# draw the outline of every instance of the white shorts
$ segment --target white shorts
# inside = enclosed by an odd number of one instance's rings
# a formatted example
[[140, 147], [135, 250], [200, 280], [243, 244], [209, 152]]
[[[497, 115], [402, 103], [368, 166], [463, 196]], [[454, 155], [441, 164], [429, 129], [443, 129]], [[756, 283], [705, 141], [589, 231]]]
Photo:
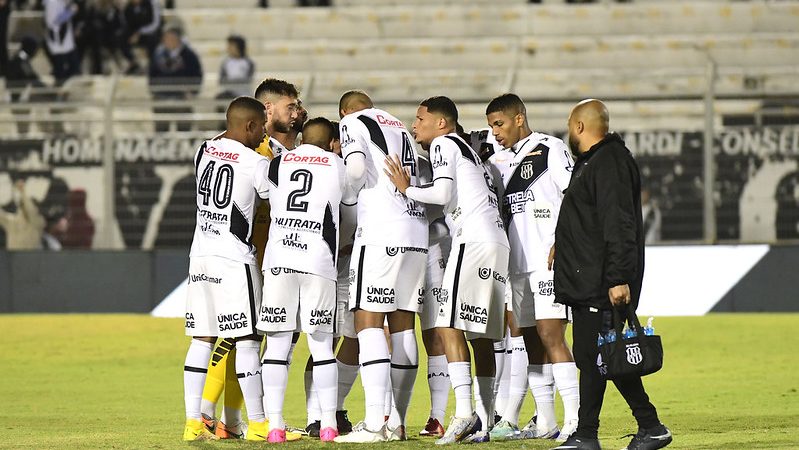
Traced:
[[257, 313], [261, 302], [262, 278], [255, 265], [250, 265], [220, 257], [204, 256], [190, 258], [185, 321], [185, 332], [187, 336], [200, 337], [206, 336], [226, 338], [241, 337], [256, 334]]
[[285, 268], [273, 268], [264, 270], [265, 289], [257, 328], [262, 331], [269, 332], [302, 331], [309, 334], [315, 332], [333, 333], [336, 323], [336, 282], [318, 275], [301, 272]]
[[429, 251], [427, 257], [427, 268], [425, 278], [425, 286], [424, 303], [420, 309], [419, 316], [420, 326], [421, 330], [434, 329], [440, 306], [439, 302], [440, 292], [446, 266], [446, 261], [449, 251], [449, 245], [444, 245], [439, 241], [429, 247]]
[[349, 275], [350, 255], [340, 255], [338, 263], [341, 268], [338, 275], [336, 296], [337, 314], [337, 323], [335, 335], [337, 337], [357, 338], [354, 323], [354, 314], [349, 308], [349, 293], [350, 279]]
[[424, 284], [428, 250], [424, 248], [408, 247], [388, 247], [369, 245], [360, 245], [355, 243], [350, 269], [349, 306], [351, 310], [361, 309], [372, 312], [390, 313], [399, 310], [417, 313], [424, 302]]
[[439, 300], [440, 306], [435, 326], [459, 329], [465, 331], [467, 340], [482, 338], [498, 340], [503, 339], [505, 328], [504, 319], [505, 305], [504, 296], [508, 265], [509, 249], [498, 244], [490, 243], [464, 243], [453, 249], [448, 260]]
[[570, 315], [569, 308], [562, 304], [555, 302], [553, 283], [553, 271], [539, 270], [531, 272], [509, 275], [512, 292], [512, 309], [517, 327], [522, 328], [532, 327], [536, 325], [536, 320], [553, 319], [569, 319]]

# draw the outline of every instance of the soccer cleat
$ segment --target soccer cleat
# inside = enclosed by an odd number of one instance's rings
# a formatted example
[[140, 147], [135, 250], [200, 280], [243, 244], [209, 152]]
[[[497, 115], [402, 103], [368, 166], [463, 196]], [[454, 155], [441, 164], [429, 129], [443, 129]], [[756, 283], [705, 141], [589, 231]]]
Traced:
[[336, 412], [336, 417], [338, 433], [342, 434], [346, 434], [352, 432], [353, 426], [347, 415], [347, 410], [341, 410]]
[[251, 441], [266, 441], [268, 434], [268, 421], [263, 421], [259, 422], [250, 420], [248, 425], [246, 433], [246, 440]]
[[307, 433], [308, 437], [318, 438], [320, 437], [321, 421], [316, 421], [311, 423], [310, 423], [306, 426], [305, 430]]
[[668, 428], [665, 425], [661, 424], [655, 427], [647, 429], [643, 429], [639, 428], [638, 432], [633, 437], [631, 441], [624, 450], [653, 450], [665, 447], [671, 443], [673, 439], [672, 434]]
[[439, 438], [443, 436], [445, 431], [442, 424], [437, 419], [433, 418], [429, 418], [427, 423], [424, 428], [424, 429], [419, 432], [419, 436], [432, 437]]
[[286, 425], [287, 437], [289, 433], [293, 433], [298, 434], [303, 436], [307, 436], [309, 434], [308, 433], [304, 428], [300, 428]]
[[209, 432], [214, 433], [215, 433], [215, 430], [217, 423], [216, 419], [212, 418], [205, 414], [201, 414], [201, 418], [204, 425]]
[[387, 442], [388, 440], [386, 425], [384, 424], [379, 430], [375, 431], [368, 430], [365, 426], [361, 427], [354, 427], [352, 432], [346, 435], [341, 435], [333, 439], [335, 443], [366, 443]]
[[506, 420], [502, 420], [498, 422], [490, 432], [490, 439], [493, 441], [500, 441], [518, 439], [521, 433], [517, 425], [513, 424]]
[[388, 441], [406, 441], [407, 439], [406, 430], [404, 425], [400, 425], [392, 430], [388, 430], [387, 435]]
[[326, 427], [320, 431], [320, 440], [323, 442], [334, 442], [334, 440], [339, 434], [335, 428], [331, 427]]
[[576, 431], [578, 424], [577, 420], [573, 419], [565, 423], [563, 427], [560, 431], [556, 439], [557, 441], [564, 442]]
[[488, 431], [479, 431], [469, 435], [460, 442], [463, 444], [473, 444], [490, 442], [491, 439]]
[[246, 434], [247, 426], [244, 422], [240, 422], [234, 425], [227, 425], [219, 420], [216, 424], [216, 426], [214, 434], [221, 439], [244, 439]]
[[286, 442], [286, 430], [277, 428], [269, 431], [267, 439], [268, 443], [282, 443]]
[[435, 445], [445, 445], [459, 442], [469, 435], [478, 431], [481, 429], [480, 419], [474, 412], [470, 418], [466, 418], [452, 417], [450, 424], [447, 428], [444, 436], [435, 441]]
[[197, 419], [187, 419], [183, 435], [183, 441], [190, 441], [218, 440], [219, 438], [209, 431], [201, 420]]
[[562, 444], [550, 450], [601, 450], [601, 447], [599, 443], [598, 439], [591, 439], [583, 438], [572, 435]]

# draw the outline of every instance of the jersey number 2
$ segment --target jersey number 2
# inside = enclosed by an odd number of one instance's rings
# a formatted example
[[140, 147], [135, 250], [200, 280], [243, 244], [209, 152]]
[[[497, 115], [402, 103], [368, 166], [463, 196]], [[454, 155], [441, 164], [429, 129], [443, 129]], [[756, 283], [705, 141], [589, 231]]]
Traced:
[[313, 177], [311, 172], [305, 169], [300, 169], [293, 172], [290, 176], [290, 181], [302, 181], [303, 185], [299, 188], [289, 193], [287, 200], [287, 211], [303, 212], [307, 212], [309, 204], [307, 201], [298, 200], [310, 192], [312, 185], [312, 181]]
[[211, 198], [215, 206], [220, 209], [226, 208], [229, 204], [232, 196], [233, 180], [234, 173], [231, 165], [227, 164], [221, 165], [214, 174], [215, 161], [210, 161], [203, 171], [198, 184], [198, 194], [202, 197], [203, 205], [207, 207]]

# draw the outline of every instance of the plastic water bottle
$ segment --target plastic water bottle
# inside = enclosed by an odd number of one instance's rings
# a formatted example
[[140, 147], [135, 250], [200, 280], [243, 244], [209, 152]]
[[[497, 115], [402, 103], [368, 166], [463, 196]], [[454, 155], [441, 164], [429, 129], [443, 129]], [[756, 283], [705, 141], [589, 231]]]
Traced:
[[636, 328], [632, 328], [629, 327], [625, 328], [624, 333], [623, 332], [624, 339], [630, 339], [636, 337], [637, 333], [635, 329]]
[[607, 334], [605, 338], [605, 342], [608, 343], [612, 343], [616, 341], [616, 334], [615, 329], [611, 329]]
[[653, 322], [653, 317], [649, 317], [645, 328], [644, 329], [644, 334], [647, 336], [653, 336], [654, 334], [654, 328], [652, 324]]
[[598, 347], [600, 347], [604, 345], [605, 341], [606, 340], [602, 337], [601, 333], [598, 333], [598, 342], [597, 340]]

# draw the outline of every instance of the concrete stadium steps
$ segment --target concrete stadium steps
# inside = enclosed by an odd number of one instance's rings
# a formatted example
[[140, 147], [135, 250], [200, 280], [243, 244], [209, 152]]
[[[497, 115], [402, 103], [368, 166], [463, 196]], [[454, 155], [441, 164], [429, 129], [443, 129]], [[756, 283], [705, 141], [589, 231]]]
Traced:
[[[363, 70], [388, 68], [433, 70], [437, 69], [508, 68], [601, 68], [704, 67], [709, 57], [720, 66], [784, 66], [789, 60], [799, 64], [799, 33], [759, 33], [747, 35], [730, 34], [716, 35], [640, 36], [614, 36], [603, 38], [582, 37], [468, 38], [451, 39], [439, 38], [411, 39], [347, 39], [327, 40], [321, 39], [289, 40], [259, 39], [249, 40], [248, 52], [259, 71], [274, 67], [283, 70], [306, 70], [321, 71], [358, 69]], [[225, 55], [225, 41], [198, 40], [191, 43], [201, 57], [205, 71], [218, 70]]]
[[635, 3], [578, 5], [552, 4], [539, 5], [495, 4], [490, 7], [468, 5], [456, 8], [445, 4], [382, 7], [362, 6], [327, 8], [189, 8], [170, 11], [165, 14], [166, 21], [181, 21], [192, 39], [213, 37], [220, 39], [232, 31], [253, 38], [289, 39], [394, 38], [488, 36], [566, 36], [655, 35], [728, 33], [795, 32], [799, 16], [799, 4], [792, 2], [768, 2], [762, 1], [724, 3], [702, 1], [674, 3], [670, 2], [639, 4]]

